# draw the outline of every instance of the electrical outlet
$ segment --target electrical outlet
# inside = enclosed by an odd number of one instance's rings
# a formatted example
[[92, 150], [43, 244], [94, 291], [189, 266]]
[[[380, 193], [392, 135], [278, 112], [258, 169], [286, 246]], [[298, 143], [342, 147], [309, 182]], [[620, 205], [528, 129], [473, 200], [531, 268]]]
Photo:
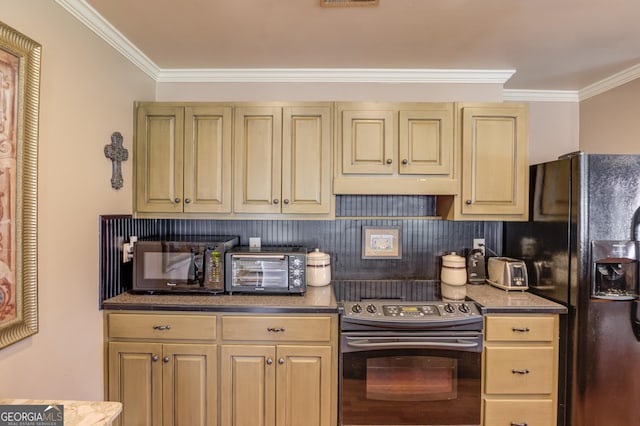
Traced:
[[485, 254], [485, 239], [483, 238], [475, 238], [477, 239], [473, 239], [473, 249], [480, 249], [482, 252], [483, 257]]
[[133, 248], [135, 243], [137, 242], [138, 238], [137, 236], [131, 236], [129, 240], [129, 243], [123, 243], [123, 248], [122, 253], [123, 257], [122, 260], [124, 264], [133, 260]]

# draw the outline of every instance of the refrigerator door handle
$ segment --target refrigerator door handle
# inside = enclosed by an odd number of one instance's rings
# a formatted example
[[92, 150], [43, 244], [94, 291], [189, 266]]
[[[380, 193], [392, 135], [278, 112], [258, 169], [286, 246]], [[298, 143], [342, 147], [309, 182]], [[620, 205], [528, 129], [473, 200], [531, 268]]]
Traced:
[[639, 302], [636, 300], [632, 302], [631, 311], [631, 321], [632, 329], [637, 340], [640, 341], [640, 320], [638, 317], [638, 308]]

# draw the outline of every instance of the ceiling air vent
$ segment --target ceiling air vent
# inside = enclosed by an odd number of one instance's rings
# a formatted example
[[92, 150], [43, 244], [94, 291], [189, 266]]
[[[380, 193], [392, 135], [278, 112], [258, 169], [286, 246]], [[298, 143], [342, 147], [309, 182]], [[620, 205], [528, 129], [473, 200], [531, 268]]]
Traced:
[[379, 0], [320, 0], [321, 6], [326, 7], [336, 7], [365, 6], [374, 6], [378, 5]]

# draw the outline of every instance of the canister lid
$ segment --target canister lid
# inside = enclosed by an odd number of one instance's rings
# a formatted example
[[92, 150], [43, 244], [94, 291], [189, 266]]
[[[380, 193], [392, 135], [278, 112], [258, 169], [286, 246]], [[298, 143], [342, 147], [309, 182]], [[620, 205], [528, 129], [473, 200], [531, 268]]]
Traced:
[[456, 254], [456, 252], [451, 252], [450, 254], [444, 255], [442, 257], [443, 262], [443, 266], [448, 267], [465, 267], [466, 265], [466, 259], [463, 257]]
[[316, 266], [320, 265], [324, 266], [330, 264], [330, 255], [322, 252], [321, 253], [318, 247], [314, 251], [307, 254], [307, 264]]

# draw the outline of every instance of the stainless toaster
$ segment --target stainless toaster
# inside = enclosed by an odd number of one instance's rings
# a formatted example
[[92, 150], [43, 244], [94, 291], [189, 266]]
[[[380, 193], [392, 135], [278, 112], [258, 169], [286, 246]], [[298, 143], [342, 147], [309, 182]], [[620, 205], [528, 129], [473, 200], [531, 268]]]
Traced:
[[504, 290], [524, 290], [528, 289], [528, 278], [526, 266], [524, 261], [507, 257], [489, 257], [487, 269], [488, 271], [488, 283]]

